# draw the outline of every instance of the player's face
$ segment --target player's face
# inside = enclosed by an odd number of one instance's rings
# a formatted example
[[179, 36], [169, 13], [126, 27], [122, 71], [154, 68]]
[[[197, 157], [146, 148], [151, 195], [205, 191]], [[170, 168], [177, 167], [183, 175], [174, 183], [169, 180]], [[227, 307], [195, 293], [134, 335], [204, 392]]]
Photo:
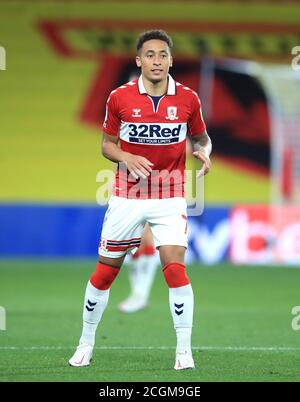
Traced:
[[137, 66], [141, 68], [142, 75], [147, 79], [153, 83], [163, 81], [168, 76], [169, 69], [172, 65], [172, 58], [169, 47], [165, 41], [153, 39], [148, 41], [144, 43], [136, 59]]

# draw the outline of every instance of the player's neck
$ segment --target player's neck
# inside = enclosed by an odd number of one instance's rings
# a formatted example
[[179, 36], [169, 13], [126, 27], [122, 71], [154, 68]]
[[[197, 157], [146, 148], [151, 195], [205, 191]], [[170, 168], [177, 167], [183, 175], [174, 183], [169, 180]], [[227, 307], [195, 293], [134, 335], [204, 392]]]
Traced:
[[152, 82], [143, 77], [143, 83], [146, 91], [148, 95], [153, 96], [163, 96], [167, 91], [168, 82], [168, 78], [167, 78], [164, 80], [157, 82]]

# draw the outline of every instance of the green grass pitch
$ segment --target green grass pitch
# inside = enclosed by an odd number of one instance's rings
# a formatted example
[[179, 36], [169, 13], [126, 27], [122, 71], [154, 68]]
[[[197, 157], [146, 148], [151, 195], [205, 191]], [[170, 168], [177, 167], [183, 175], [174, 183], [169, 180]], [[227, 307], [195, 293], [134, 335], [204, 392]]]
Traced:
[[82, 301], [86, 282], [94, 267], [94, 261], [0, 261], [0, 305], [6, 309], [6, 331], [0, 331], [0, 381], [95, 381], [99, 382], [164, 381], [300, 381], [300, 332], [292, 329], [292, 307], [300, 304], [299, 291], [300, 270], [294, 268], [276, 267], [234, 267], [226, 264], [208, 267], [194, 266], [188, 267], [195, 294], [195, 309], [193, 335], [194, 356], [196, 369], [178, 373], [173, 369], [175, 337], [168, 305], [168, 291], [162, 276], [158, 271], [151, 297], [151, 303], [147, 309], [136, 314], [126, 315], [117, 311], [117, 305], [128, 293], [128, 280], [125, 266], [112, 287], [110, 301], [98, 330], [96, 348], [91, 366], [84, 368], [70, 368], [67, 363], [79, 339], [81, 328]]

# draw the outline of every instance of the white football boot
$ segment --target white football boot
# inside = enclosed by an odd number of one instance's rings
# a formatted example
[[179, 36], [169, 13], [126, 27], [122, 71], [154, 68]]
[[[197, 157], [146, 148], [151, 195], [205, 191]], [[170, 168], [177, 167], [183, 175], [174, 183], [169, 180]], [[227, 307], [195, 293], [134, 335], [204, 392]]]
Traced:
[[134, 313], [143, 309], [148, 306], [148, 302], [145, 298], [138, 295], [131, 295], [126, 299], [118, 305], [118, 308], [121, 312], [126, 313]]
[[174, 368], [175, 370], [194, 369], [195, 367], [194, 361], [191, 353], [186, 352], [176, 353], [176, 359]]
[[89, 365], [92, 358], [93, 351], [93, 347], [87, 344], [83, 343], [81, 343], [77, 348], [74, 354], [69, 361], [69, 365], [75, 367], [82, 367], [87, 366]]

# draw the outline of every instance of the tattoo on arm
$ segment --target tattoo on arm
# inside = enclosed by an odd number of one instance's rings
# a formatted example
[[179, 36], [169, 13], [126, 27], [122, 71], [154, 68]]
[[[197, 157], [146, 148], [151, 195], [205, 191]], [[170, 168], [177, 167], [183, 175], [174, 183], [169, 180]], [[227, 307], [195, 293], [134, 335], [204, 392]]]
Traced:
[[205, 132], [198, 136], [190, 136], [194, 152], [196, 151], [200, 151], [204, 152], [207, 156], [209, 156], [212, 150], [212, 144], [210, 138], [207, 133], [206, 130]]

